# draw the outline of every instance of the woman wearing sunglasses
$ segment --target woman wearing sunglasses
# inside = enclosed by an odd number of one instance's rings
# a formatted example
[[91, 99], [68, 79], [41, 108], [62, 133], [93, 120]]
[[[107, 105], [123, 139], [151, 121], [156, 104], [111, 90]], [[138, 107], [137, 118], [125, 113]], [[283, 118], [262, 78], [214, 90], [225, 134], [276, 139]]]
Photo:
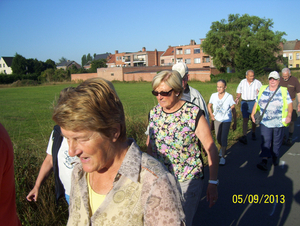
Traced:
[[217, 188], [218, 182], [217, 178], [218, 168], [218, 156], [217, 149], [213, 141], [208, 124], [201, 109], [194, 104], [181, 99], [183, 91], [181, 75], [176, 71], [162, 71], [153, 78], [152, 85], [153, 90], [152, 93], [158, 99], [158, 104], [150, 111], [149, 116], [148, 154], [152, 155], [162, 163], [176, 178], [180, 185], [184, 201], [183, 205], [186, 218], [186, 225], [192, 225], [194, 215], [196, 211], [201, 196], [203, 172], [203, 163], [201, 159], [200, 148], [200, 140], [203, 145], [207, 155], [210, 173], [207, 191], [207, 199], [210, 203], [210, 207], [214, 205], [218, 198]]

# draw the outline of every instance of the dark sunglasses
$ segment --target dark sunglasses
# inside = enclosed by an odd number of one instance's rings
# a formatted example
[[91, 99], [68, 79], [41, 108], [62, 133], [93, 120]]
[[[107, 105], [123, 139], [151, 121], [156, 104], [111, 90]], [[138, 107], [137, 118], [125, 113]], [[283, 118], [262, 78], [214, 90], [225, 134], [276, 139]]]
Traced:
[[170, 91], [166, 92], [163, 91], [159, 92], [153, 90], [152, 93], [154, 96], [159, 96], [157, 95], [165, 96], [169, 96], [169, 95], [173, 90], [172, 88]]

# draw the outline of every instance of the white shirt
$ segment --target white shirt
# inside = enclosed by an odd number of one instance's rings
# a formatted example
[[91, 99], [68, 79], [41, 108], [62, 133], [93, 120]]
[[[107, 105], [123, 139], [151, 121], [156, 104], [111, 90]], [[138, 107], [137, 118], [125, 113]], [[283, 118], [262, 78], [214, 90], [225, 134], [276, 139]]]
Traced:
[[213, 105], [213, 114], [215, 118], [215, 120], [222, 122], [230, 122], [232, 121], [232, 117], [231, 106], [235, 104], [234, 100], [232, 95], [226, 92], [222, 99], [219, 99], [218, 95], [218, 91], [217, 93], [213, 93], [210, 98], [209, 103]]
[[[70, 195], [71, 183], [71, 178], [74, 165], [70, 164], [78, 157], [70, 157], [68, 153], [69, 147], [67, 141], [67, 139], [63, 138], [60, 148], [58, 152], [58, 161], [59, 177], [64, 187], [66, 195]], [[47, 154], [52, 155], [52, 151], [53, 139], [52, 140], [53, 135], [53, 131], [52, 131], [48, 144], [47, 150]]]
[[236, 94], [237, 93], [241, 93], [241, 96], [242, 100], [255, 100], [258, 94], [259, 90], [262, 85], [262, 84], [259, 80], [255, 79], [254, 80], [250, 85], [245, 77], [239, 84], [237, 88]]

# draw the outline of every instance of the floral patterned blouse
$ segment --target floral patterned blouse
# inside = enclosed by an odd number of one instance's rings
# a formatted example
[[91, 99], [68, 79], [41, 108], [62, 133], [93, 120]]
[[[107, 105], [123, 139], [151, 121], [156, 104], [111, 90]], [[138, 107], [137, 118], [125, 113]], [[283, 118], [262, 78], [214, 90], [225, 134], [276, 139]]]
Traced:
[[150, 111], [149, 118], [149, 133], [151, 148], [152, 146], [153, 156], [166, 166], [169, 171], [176, 177], [179, 182], [182, 182], [191, 179], [196, 179], [203, 177], [202, 168], [203, 165], [201, 160], [200, 147], [200, 142], [195, 132], [198, 122], [203, 113], [203, 111], [197, 106], [189, 102], [185, 102], [181, 108], [175, 112], [171, 113], [166, 113], [159, 104]]

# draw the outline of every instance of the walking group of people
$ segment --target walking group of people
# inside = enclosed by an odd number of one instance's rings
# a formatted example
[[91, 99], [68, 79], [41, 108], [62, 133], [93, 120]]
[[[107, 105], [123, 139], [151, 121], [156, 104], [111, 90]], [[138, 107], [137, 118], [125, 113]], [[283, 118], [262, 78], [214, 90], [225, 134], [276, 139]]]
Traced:
[[[152, 80], [152, 93], [159, 103], [150, 110], [147, 132], [147, 153], [141, 152], [135, 141], [127, 137], [123, 106], [111, 82], [98, 78], [88, 79], [75, 88], [71, 87], [62, 90], [54, 110], [52, 118], [57, 125], [51, 134], [47, 150], [47, 155], [42, 165], [34, 187], [27, 197], [28, 201], [37, 201], [40, 186], [53, 169], [55, 177], [56, 198], [65, 197], [69, 205], [69, 214], [68, 225], [191, 225], [199, 203], [203, 186], [203, 162], [200, 149], [205, 151], [209, 167], [208, 184], [206, 195], [210, 208], [218, 201], [218, 166], [225, 164], [228, 133], [232, 122], [233, 129], [236, 130], [236, 113], [235, 106], [242, 97], [241, 107], [243, 118], [243, 136], [240, 141], [247, 145], [246, 135], [249, 116], [252, 120], [252, 139], [256, 139], [254, 114], [258, 111], [263, 115], [260, 125], [262, 142], [261, 149], [262, 162], [257, 165], [259, 169], [267, 170], [267, 158], [272, 158], [274, 164], [278, 164], [279, 152], [284, 133], [284, 126], [295, 120], [292, 116], [292, 102], [295, 98], [289, 89], [295, 89], [294, 94], [299, 98], [300, 86], [285, 68], [282, 73], [289, 73], [287, 77], [282, 77], [288, 88], [279, 87], [280, 77], [276, 71], [269, 74], [269, 86], [264, 86], [255, 78], [252, 70], [247, 71], [246, 77], [238, 86], [236, 99], [226, 91], [227, 85], [225, 80], [217, 81], [217, 92], [212, 94], [207, 105], [201, 94], [195, 89], [188, 85], [189, 74], [187, 66], [183, 63], [178, 63], [173, 66], [172, 71], [161, 71]], [[219, 154], [211, 133], [209, 115], [215, 128], [216, 139], [221, 148]], [[300, 105], [295, 102], [294, 107], [296, 111], [300, 111]], [[292, 135], [291, 129], [287, 143]]]

